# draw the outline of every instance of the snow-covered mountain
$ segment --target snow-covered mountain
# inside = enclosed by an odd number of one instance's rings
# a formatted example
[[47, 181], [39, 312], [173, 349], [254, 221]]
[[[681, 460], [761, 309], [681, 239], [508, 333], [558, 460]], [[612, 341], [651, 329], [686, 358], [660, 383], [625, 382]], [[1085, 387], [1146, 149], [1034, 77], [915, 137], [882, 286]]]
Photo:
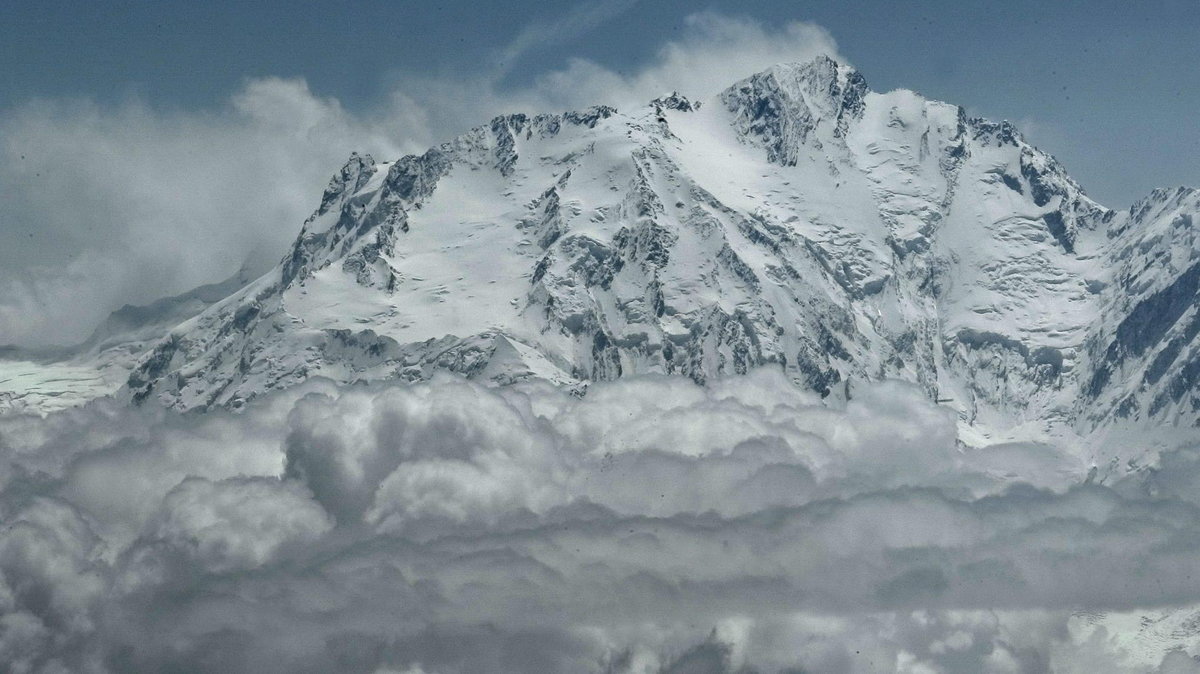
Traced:
[[1053, 157], [1028, 144], [1012, 125], [968, 117], [963, 109], [904, 90], [874, 93], [855, 69], [825, 59], [777, 66], [735, 83], [710, 100], [693, 101], [674, 93], [633, 111], [600, 106], [578, 113], [502, 116], [426, 153], [385, 163], [354, 154], [332, 180], [292, 248], [274, 270], [170, 330], [135, 366], [124, 389], [136, 401], [155, 400], [178, 409], [231, 406], [318, 375], [339, 380], [421, 380], [443, 369], [502, 384], [534, 377], [577, 388], [634, 373], [666, 373], [698, 379], [776, 366], [823, 396], [853, 397], [855, 381], [886, 378], [907, 379], [959, 414], [965, 434], [995, 439], [1065, 427], [1088, 435], [1114, 427], [1192, 426], [1200, 419], [1200, 191], [1157, 191], [1124, 213], [1091, 201]]

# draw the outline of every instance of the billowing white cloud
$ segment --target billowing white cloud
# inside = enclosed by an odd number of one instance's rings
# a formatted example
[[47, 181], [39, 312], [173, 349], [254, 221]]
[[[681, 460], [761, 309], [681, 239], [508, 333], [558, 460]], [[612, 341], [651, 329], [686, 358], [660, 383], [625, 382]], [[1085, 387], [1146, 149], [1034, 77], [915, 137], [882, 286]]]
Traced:
[[[0, 500], [5, 527], [0, 536], [0, 649], [28, 670], [201, 671], [641, 672], [733, 671], [1070, 671], [1080, 663], [1107, 660], [1110, 671], [1187, 671], [1198, 645], [1185, 627], [1200, 598], [1191, 570], [1200, 565], [1200, 511], [1189, 488], [1200, 474], [1200, 448], [1186, 445], [1164, 455], [1159, 465], [1106, 486], [1085, 484], [1086, 466], [1052, 446], [999, 449], [1026, 458], [1016, 473], [998, 473], [986, 451], [958, 448], [951, 419], [913, 388], [897, 383], [866, 384], [844, 407], [830, 407], [768, 370], [699, 386], [683, 378], [641, 377], [597, 385], [582, 399], [541, 383], [494, 389], [446, 376], [428, 384], [337, 387], [318, 381], [253, 402], [242, 414], [181, 415], [153, 409], [125, 410], [103, 401], [41, 419], [0, 417], [0, 445], [7, 467]], [[1147, 610], [1163, 617], [1138, 623]]]
[[312, 543], [332, 528], [332, 520], [320, 506], [312, 500], [307, 488], [296, 482], [282, 482], [273, 478], [234, 478], [213, 482], [202, 478], [188, 477], [163, 497], [162, 509], [146, 533], [149, 538], [184, 551], [206, 571], [218, 573], [257, 568], [272, 559], [284, 545]]

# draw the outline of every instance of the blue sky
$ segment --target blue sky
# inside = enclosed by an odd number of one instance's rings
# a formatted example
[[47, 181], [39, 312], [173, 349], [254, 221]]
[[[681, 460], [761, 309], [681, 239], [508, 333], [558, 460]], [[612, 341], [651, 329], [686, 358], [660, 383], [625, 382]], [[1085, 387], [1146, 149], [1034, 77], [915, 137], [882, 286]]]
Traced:
[[1094, 198], [1111, 207], [1124, 208], [1157, 186], [1200, 185], [1200, 4], [1192, 0], [1057, 2], [865, 2], [606, 0], [595, 2], [327, 2], [71, 2], [48, 0], [38, 3], [0, 2], [0, 204], [0, 343], [69, 343], [84, 338], [110, 311], [227, 278], [244, 265], [263, 272], [290, 243], [330, 177], [352, 150], [387, 158], [422, 150], [503, 112], [567, 110], [597, 103], [634, 106], [675, 88], [688, 95], [712, 93], [768, 65], [828, 53], [857, 67], [876, 91], [903, 87], [965, 107], [971, 114], [1014, 121], [1031, 141], [1056, 155]]
[[[576, 3], [530, 0], [522, 2], [226, 2], [50, 2], [5, 4], [0, 16], [0, 109], [37, 97], [86, 97], [110, 104], [135, 96], [159, 107], [208, 108], [219, 105], [249, 76], [303, 77], [317, 95], [335, 97], [351, 110], [379, 104], [394, 81], [415, 74], [455, 79], [503, 69], [500, 87], [518, 88], [571, 57], [583, 57], [620, 73], [638, 69], [681, 30], [685, 17], [701, 9], [754, 18], [769, 26], [800, 19], [824, 26], [875, 89], [911, 88], [987, 116], [1023, 121], [1027, 135], [1060, 157], [1096, 199], [1122, 207], [1156, 186], [1200, 183], [1200, 125], [1195, 122], [1200, 97], [1200, 3], [1185, 0], [1137, 2], [805, 2], [773, 0], [694, 2], [659, 0]], [[552, 34], [536, 31], [590, 7], [595, 16]], [[532, 38], [512, 62], [502, 64], [507, 47], [532, 26]]]

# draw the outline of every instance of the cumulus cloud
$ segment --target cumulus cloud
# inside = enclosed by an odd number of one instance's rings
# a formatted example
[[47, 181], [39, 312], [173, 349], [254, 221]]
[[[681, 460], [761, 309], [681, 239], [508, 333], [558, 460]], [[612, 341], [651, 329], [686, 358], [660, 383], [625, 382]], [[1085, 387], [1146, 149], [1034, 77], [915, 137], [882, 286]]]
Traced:
[[1186, 626], [1200, 597], [1190, 571], [1200, 563], [1200, 509], [1192, 495], [1200, 447], [1180, 446], [1157, 464], [1106, 486], [1086, 483], [1086, 467], [1065, 450], [1029, 446], [1020, 472], [997, 473], [986, 449], [958, 448], [952, 420], [910, 386], [889, 382], [864, 386], [845, 406], [831, 406], [796, 388], [773, 370], [700, 386], [679, 378], [642, 377], [597, 385], [582, 399], [541, 383], [494, 389], [445, 376], [427, 384], [338, 387], [318, 381], [253, 402], [242, 414], [181, 415], [153, 409], [126, 410], [103, 401], [41, 419], [0, 417], [6, 477], [0, 497], [5, 527], [0, 534], [0, 650], [27, 671], [90, 670], [500, 672], [1065, 671], [1092, 660], [1111, 663], [1104, 671], [1188, 671], [1197, 644]]
[[147, 538], [183, 551], [206, 571], [218, 573], [257, 568], [275, 556], [283, 545], [311, 543], [332, 528], [331, 519], [302, 484], [269, 478], [232, 478], [216, 482], [190, 476], [165, 495], [160, 513], [147, 531]]
[[[84, 100], [36, 100], [0, 113], [0, 187], [6, 207], [0, 232], [0, 343], [40, 346], [80, 342], [111, 311], [126, 303], [143, 303], [229, 277], [244, 266], [259, 273], [282, 257], [304, 220], [316, 206], [325, 183], [351, 151], [368, 152], [379, 158], [394, 158], [446, 140], [500, 113], [571, 110], [601, 103], [625, 107], [642, 104], [675, 88], [688, 95], [706, 95], [770, 64], [837, 51], [825, 30], [804, 22], [769, 28], [755, 22], [702, 12], [687, 19], [681, 38], [665, 45], [652, 60], [626, 76], [577, 58], [560, 68], [549, 68], [531, 84], [516, 89], [505, 83], [504, 72], [488, 69], [468, 78], [433, 79], [417, 74], [400, 74], [377, 106], [349, 111], [336, 100], [311, 91], [302, 79], [250, 78], [219, 110], [163, 110], [136, 99], [112, 108]], [[558, 36], [585, 30], [628, 8], [630, 2], [592, 4], [550, 25]], [[535, 26], [513, 38], [499, 59], [510, 63], [532, 49], [529, 37], [548, 28]]]

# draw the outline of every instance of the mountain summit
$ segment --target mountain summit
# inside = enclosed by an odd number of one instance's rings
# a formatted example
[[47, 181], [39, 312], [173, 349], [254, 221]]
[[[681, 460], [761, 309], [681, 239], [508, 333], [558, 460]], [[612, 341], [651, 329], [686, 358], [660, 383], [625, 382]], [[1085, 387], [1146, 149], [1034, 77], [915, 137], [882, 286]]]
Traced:
[[961, 107], [924, 99], [912, 91], [873, 92], [857, 70], [821, 57], [809, 63], [779, 65], [740, 81], [708, 100], [692, 101], [676, 92], [630, 112], [599, 106], [577, 113], [502, 116], [424, 153], [386, 162], [355, 154], [334, 177], [292, 247], [274, 270], [170, 331], [132, 370], [127, 394], [182, 409], [240, 405], [259, 394], [321, 375], [338, 381], [426, 379], [441, 369], [501, 384], [536, 378], [584, 390], [589, 382], [640, 373], [679, 375], [698, 380], [774, 366], [822, 396], [853, 397], [856, 380], [906, 379], [957, 412], [965, 429], [986, 436], [1024, 425], [1071, 427], [1084, 435], [1112, 425], [1195, 424], [1200, 416], [1200, 248], [1194, 216], [1200, 209], [1200, 194], [1193, 190], [1159, 191], [1121, 214], [1092, 202], [1053, 157], [1028, 144], [1012, 125], [968, 117]]

